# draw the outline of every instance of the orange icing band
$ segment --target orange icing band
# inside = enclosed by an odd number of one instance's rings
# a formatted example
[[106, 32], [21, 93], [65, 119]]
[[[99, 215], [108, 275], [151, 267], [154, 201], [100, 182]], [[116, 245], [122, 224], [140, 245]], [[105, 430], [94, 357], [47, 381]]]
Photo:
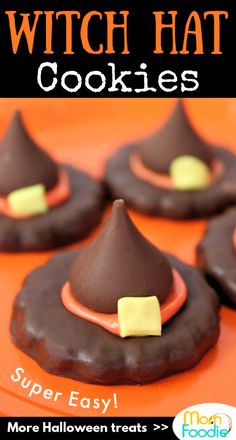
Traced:
[[[61, 204], [69, 198], [71, 193], [71, 188], [70, 184], [69, 177], [66, 171], [60, 168], [59, 172], [57, 185], [55, 186], [45, 194], [46, 199], [48, 207], [51, 208], [55, 207]], [[28, 218], [32, 216], [25, 216], [14, 214], [11, 210], [8, 203], [7, 197], [0, 197], [0, 214], [2, 214], [12, 218]]]
[[[166, 189], [171, 190], [176, 190], [176, 189], [170, 176], [168, 175], [158, 173], [153, 171], [149, 169], [142, 163], [141, 156], [137, 152], [130, 154], [130, 166], [133, 173], [135, 175], [139, 178], [155, 186]], [[218, 160], [214, 160], [212, 165], [210, 178], [209, 185], [212, 185], [222, 174], [224, 170], [224, 166], [222, 162]]]
[[[93, 311], [79, 303], [77, 299], [74, 296], [69, 282], [66, 282], [62, 288], [61, 293], [62, 302], [66, 309], [77, 316], [98, 325], [116, 336], [120, 336], [120, 332], [118, 320], [118, 314], [106, 314]], [[187, 297], [187, 290], [185, 282], [179, 273], [174, 269], [172, 269], [173, 277], [173, 287], [168, 297], [160, 306], [162, 325], [169, 320], [179, 311], [186, 301]]]
[[233, 232], [233, 242], [234, 250], [236, 250], [236, 227]]
[[57, 206], [65, 201], [70, 197], [71, 193], [71, 187], [69, 177], [66, 171], [60, 168], [59, 173], [58, 184], [46, 193], [46, 198], [49, 209]]

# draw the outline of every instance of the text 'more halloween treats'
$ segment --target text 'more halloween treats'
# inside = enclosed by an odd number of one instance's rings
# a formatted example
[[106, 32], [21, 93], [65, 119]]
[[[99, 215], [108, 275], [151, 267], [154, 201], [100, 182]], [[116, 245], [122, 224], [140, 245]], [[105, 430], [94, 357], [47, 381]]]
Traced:
[[217, 340], [219, 334], [218, 297], [198, 270], [161, 251], [147, 240], [136, 228], [129, 217], [123, 201], [118, 199], [114, 203], [110, 217], [97, 238], [82, 249], [60, 253], [46, 264], [33, 271], [26, 279], [22, 288], [15, 300], [11, 322], [11, 333], [14, 343], [23, 351], [37, 361], [40, 366], [50, 373], [68, 377], [90, 383], [103, 384], [142, 384], [193, 367]]
[[99, 222], [103, 206], [103, 193], [100, 184], [84, 173], [70, 166], [57, 163], [34, 142], [24, 125], [20, 113], [16, 112], [13, 117], [6, 133], [0, 144], [0, 251], [15, 251], [42, 250], [72, 242], [84, 236]]
[[205, 274], [209, 282], [219, 294], [222, 300], [222, 301], [235, 308], [236, 308], [236, 208], [230, 208], [229, 210], [213, 219], [209, 222], [203, 239], [199, 244], [197, 250], [197, 260], [199, 266]]
[[230, 152], [222, 148], [211, 146], [196, 133], [190, 123], [184, 107], [183, 101], [179, 100], [168, 120], [155, 135], [150, 138], [122, 148], [108, 161], [105, 172], [105, 182], [113, 198], [123, 198], [129, 206], [136, 210], [146, 214], [178, 219], [204, 217], [217, 213], [226, 207], [236, 202], [236, 156]]

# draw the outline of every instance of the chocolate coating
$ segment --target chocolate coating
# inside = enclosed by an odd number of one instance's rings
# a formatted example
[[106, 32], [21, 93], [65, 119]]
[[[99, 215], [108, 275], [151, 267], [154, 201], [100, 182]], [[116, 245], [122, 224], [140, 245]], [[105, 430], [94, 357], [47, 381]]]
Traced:
[[23, 123], [20, 112], [19, 111], [14, 114], [4, 138], [3, 139], [0, 146], [0, 196], [6, 196], [11, 192], [17, 189], [39, 183], [41, 183], [46, 186], [47, 191], [57, 184], [58, 176], [58, 167], [52, 158], [35, 143], [27, 131]]
[[15, 300], [11, 322], [11, 332], [12, 338], [16, 346], [33, 358], [44, 369], [50, 373], [71, 378], [85, 382], [100, 384], [139, 384], [153, 381], [158, 379], [193, 367], [215, 343], [219, 335], [219, 318], [218, 314], [219, 300], [215, 292], [211, 289], [198, 269], [189, 266], [170, 256], [167, 256], [171, 265], [178, 270], [186, 282], [189, 295], [186, 303], [179, 313], [164, 325], [161, 337], [142, 337], [121, 339], [98, 326], [75, 316], [64, 307], [61, 300], [61, 288], [68, 279], [69, 270], [76, 256], [84, 250], [60, 253], [43, 266], [37, 269], [28, 276], [20, 292]]
[[236, 156], [231, 152], [225, 149], [217, 147], [212, 147], [215, 158], [221, 162], [224, 167], [224, 171], [214, 184], [203, 190], [185, 191], [170, 190], [155, 186], [137, 177], [133, 172], [130, 166], [130, 155], [137, 149], [137, 145], [134, 144], [119, 150], [108, 162], [105, 171], [105, 175], [104, 179], [107, 187], [113, 199], [120, 198], [124, 199], [128, 206], [142, 213], [150, 215], [177, 219], [207, 217], [220, 212], [228, 206], [236, 204]]
[[61, 165], [67, 173], [70, 181], [71, 189], [71, 196], [63, 203], [50, 210], [45, 214], [26, 219], [13, 219], [0, 214], [0, 251], [40, 251], [64, 245], [83, 238], [99, 223], [104, 206], [104, 193], [102, 185], [85, 173], [75, 169], [70, 166]]
[[156, 134], [149, 139], [143, 141], [139, 147], [142, 160], [147, 167], [157, 172], [168, 174], [170, 165], [173, 160], [179, 156], [186, 155], [191, 155], [200, 159], [209, 166], [210, 166], [212, 158], [212, 151], [209, 146], [193, 129], [186, 114], [182, 100], [179, 100], [172, 114], [165, 124], [160, 129]]
[[79, 302], [89, 308], [98, 312], [107, 313], [117, 313], [117, 302], [121, 297], [130, 296], [149, 296], [156, 295], [160, 302], [164, 301], [170, 291], [173, 280], [171, 267], [168, 262], [165, 256], [142, 235], [137, 229], [129, 217], [123, 201], [118, 199], [113, 205], [112, 213], [109, 220], [96, 240], [91, 243], [78, 257], [73, 264], [71, 269], [69, 278], [74, 295], [78, 298]]
[[233, 233], [236, 226], [236, 208], [231, 208], [231, 209], [209, 222], [204, 237], [197, 247], [197, 261], [199, 266], [205, 274], [211, 285], [213, 285], [221, 297], [222, 301], [235, 308], [236, 308], [236, 250], [233, 244]]

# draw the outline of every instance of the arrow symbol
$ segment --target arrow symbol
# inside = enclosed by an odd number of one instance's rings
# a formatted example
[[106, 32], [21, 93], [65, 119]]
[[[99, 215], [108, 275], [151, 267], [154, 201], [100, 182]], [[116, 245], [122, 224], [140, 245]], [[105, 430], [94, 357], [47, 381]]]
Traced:
[[160, 425], [162, 426], [161, 429], [162, 430], [168, 429], [168, 426], [164, 424]]
[[156, 424], [153, 425], [153, 429], [154, 431], [160, 429], [161, 429], [161, 431], [168, 429], [168, 426], [164, 424], [161, 424], [161, 426]]
[[154, 431], [160, 429], [161, 427], [159, 425], [155, 424], [154, 423], [153, 428]]

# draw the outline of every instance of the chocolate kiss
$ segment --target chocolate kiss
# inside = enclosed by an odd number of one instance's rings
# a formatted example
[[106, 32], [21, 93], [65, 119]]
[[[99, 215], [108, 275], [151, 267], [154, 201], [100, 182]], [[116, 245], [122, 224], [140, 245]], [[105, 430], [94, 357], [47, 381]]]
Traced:
[[58, 177], [58, 167], [51, 157], [39, 147], [38, 147], [24, 127], [20, 112], [17, 111], [13, 116], [5, 136], [0, 145], [0, 195], [5, 196], [17, 189], [39, 183], [44, 184], [47, 190], [51, 188], [57, 183]]
[[169, 293], [173, 282], [171, 267], [166, 258], [159, 249], [152, 245], [137, 229], [129, 217], [123, 200], [118, 200], [114, 202], [112, 212], [110, 218], [97, 238], [76, 258], [71, 267], [69, 279], [73, 293], [80, 303], [92, 310], [104, 313], [117, 313], [117, 302], [121, 297], [132, 296], [147, 296], [156, 295], [161, 303], [163, 302]]
[[182, 101], [179, 100], [172, 114], [169, 119], [153, 137], [143, 142], [140, 146], [141, 157], [144, 164], [149, 168], [157, 172], [168, 174], [170, 165], [171, 163], [176, 157], [184, 155], [192, 155], [202, 160], [206, 164], [210, 166], [212, 159], [212, 154], [211, 150], [206, 142], [198, 136], [198, 135], [193, 129], [187, 117]]

